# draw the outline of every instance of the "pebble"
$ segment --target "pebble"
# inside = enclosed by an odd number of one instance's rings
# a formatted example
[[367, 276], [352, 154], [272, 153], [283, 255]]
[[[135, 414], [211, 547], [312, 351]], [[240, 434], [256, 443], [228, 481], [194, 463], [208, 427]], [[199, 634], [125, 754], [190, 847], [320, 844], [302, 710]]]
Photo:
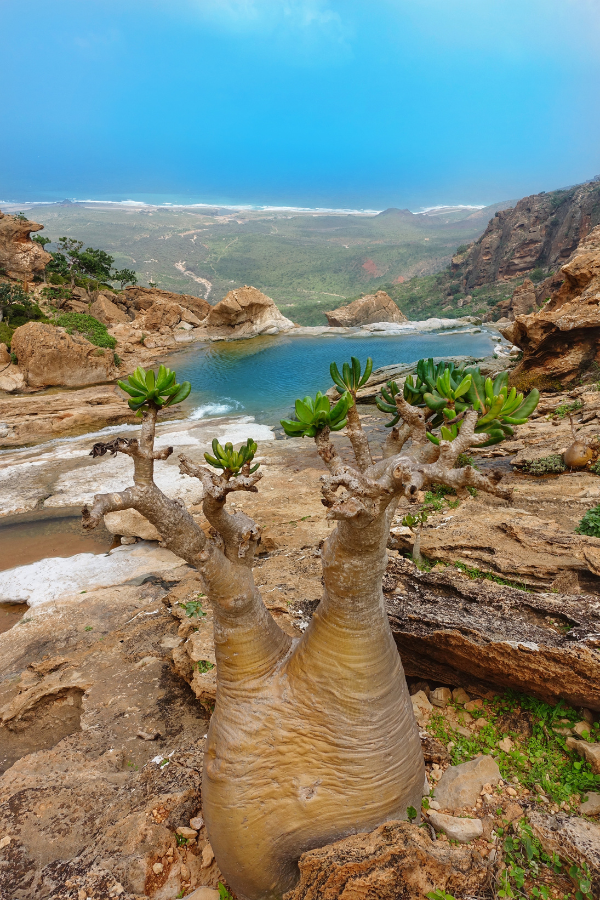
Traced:
[[434, 810], [438, 810], [440, 809], [440, 805], [437, 801], [433, 800], [429, 800], [429, 808], [433, 809]]
[[506, 736], [502, 740], [498, 742], [499, 749], [505, 752], [509, 752], [514, 746], [514, 744], [510, 737]]
[[483, 701], [480, 699], [475, 699], [465, 703], [465, 709], [470, 712], [483, 707]]
[[202, 868], [206, 868], [210, 866], [214, 859], [214, 853], [210, 844], [207, 844], [204, 848], [202, 852]]
[[580, 809], [581, 812], [586, 815], [593, 816], [600, 815], [600, 793], [596, 792], [587, 792], [587, 800], [581, 804]]
[[7, 835], [1, 839], [0, 842], [0, 849], [3, 849], [9, 845], [11, 841], [11, 836]]
[[452, 691], [452, 697], [454, 701], [460, 704], [464, 704], [468, 703], [470, 699], [468, 693], [462, 688], [457, 688]]
[[509, 786], [506, 790], [506, 793], [509, 795], [514, 797], [517, 796], [517, 792], [514, 788], [510, 787]]
[[177, 833], [188, 840], [194, 840], [197, 836], [197, 832], [195, 829], [185, 826], [181, 826], [177, 828]]
[[436, 831], [441, 831], [451, 839], [464, 843], [468, 842], [482, 836], [483, 832], [483, 826], [480, 819], [458, 818], [434, 811], [429, 814], [429, 820]]
[[156, 862], [158, 863], [153, 864], [153, 870], [154, 874], [158, 875], [162, 873], [164, 868], [162, 863]]
[[447, 706], [452, 697], [452, 691], [446, 687], [439, 687], [430, 693], [430, 701], [434, 706], [443, 708], [443, 707]]
[[195, 830], [198, 831], [203, 827], [204, 823], [203, 817], [198, 816], [190, 819], [190, 827]]
[[572, 732], [582, 737], [586, 735], [589, 737], [590, 731], [590, 724], [586, 721], [581, 721], [573, 725]]

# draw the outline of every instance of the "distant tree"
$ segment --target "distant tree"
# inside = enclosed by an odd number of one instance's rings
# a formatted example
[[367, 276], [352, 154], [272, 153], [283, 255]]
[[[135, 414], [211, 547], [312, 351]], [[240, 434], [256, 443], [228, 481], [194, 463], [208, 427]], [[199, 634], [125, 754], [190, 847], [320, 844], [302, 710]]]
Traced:
[[32, 240], [37, 243], [43, 248], [48, 244], [51, 243], [51, 239], [37, 234], [33, 236]]
[[128, 284], [134, 285], [137, 284], [137, 278], [135, 273], [132, 269], [125, 269], [119, 270], [114, 270], [111, 275], [111, 280], [119, 282], [122, 289]]
[[14, 216], [19, 220], [25, 222], [29, 221], [26, 215], [21, 211]]
[[76, 258], [76, 266], [80, 274], [105, 282], [111, 280], [111, 269], [114, 259], [105, 251], [89, 247], [82, 251], [78, 252]]
[[[74, 287], [75, 277], [79, 270], [79, 255], [83, 246], [83, 242], [71, 238], [61, 237], [58, 243], [58, 249], [61, 257], [60, 264], [66, 272], [66, 276], [70, 278], [71, 284]], [[55, 258], [59, 254], [52, 254]], [[60, 271], [59, 274], [64, 274]]]

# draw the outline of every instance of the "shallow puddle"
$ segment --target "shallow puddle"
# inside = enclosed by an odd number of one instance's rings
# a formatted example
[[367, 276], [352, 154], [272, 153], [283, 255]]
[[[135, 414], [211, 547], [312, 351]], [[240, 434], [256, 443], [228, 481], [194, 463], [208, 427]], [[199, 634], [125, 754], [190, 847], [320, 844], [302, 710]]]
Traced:
[[[113, 546], [114, 536], [101, 524], [93, 532], [84, 532], [81, 523], [81, 512], [79, 508], [68, 508], [36, 511], [22, 515], [0, 518], [0, 572], [19, 566], [26, 565], [48, 557], [69, 557], [79, 553], [105, 553]], [[3, 616], [0, 612], [0, 631], [6, 630], [2, 624]]]
[[19, 622], [28, 609], [27, 603], [0, 603], [0, 634], [7, 631]]

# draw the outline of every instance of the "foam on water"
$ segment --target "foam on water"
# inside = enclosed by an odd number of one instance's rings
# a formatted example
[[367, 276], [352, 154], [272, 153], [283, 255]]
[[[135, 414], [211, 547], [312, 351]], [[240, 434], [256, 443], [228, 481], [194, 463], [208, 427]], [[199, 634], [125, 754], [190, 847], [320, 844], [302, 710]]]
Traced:
[[199, 420], [219, 416], [223, 416], [238, 410], [243, 409], [243, 405], [239, 401], [228, 398], [224, 398], [216, 402], [202, 404], [194, 409], [189, 418], [193, 420]]

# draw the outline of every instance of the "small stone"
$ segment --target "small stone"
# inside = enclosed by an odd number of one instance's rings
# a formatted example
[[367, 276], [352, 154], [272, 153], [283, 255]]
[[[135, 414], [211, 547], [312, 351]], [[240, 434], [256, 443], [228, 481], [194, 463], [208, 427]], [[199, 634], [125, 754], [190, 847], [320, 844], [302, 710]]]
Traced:
[[474, 719], [469, 712], [465, 711], [459, 713], [459, 721], [464, 725], [468, 725], [473, 723]]
[[581, 737], [585, 737], [589, 738], [590, 734], [590, 724], [586, 721], [580, 721], [573, 726], [572, 729], [573, 734], [579, 735]]
[[570, 749], [576, 749], [579, 754], [584, 757], [591, 767], [594, 774], [600, 774], [600, 743], [589, 743], [584, 740], [571, 739], [573, 744], [567, 738], [567, 747]]
[[591, 816], [600, 815], [600, 793], [594, 792], [587, 792], [587, 800], [581, 804], [580, 809], [581, 813]]
[[162, 863], [158, 862], [154, 863], [152, 867], [154, 874], [158, 875], [162, 873], [164, 868]]
[[462, 688], [457, 688], [452, 691], [452, 697], [454, 701], [460, 704], [465, 704], [469, 702], [470, 698], [467, 692]]
[[159, 731], [146, 732], [139, 730], [136, 736], [141, 739], [145, 741], [153, 741], [161, 737], [161, 735]]
[[469, 729], [459, 725], [455, 727], [455, 730], [461, 735], [468, 738], [472, 737], [471, 731]]
[[483, 701], [480, 699], [474, 699], [464, 704], [465, 708], [468, 712], [472, 712], [483, 707]]
[[466, 843], [482, 836], [483, 832], [483, 826], [480, 819], [476, 819], [458, 818], [434, 811], [429, 814], [429, 820], [435, 830], [446, 834], [448, 838], [459, 841], [461, 843]]
[[435, 799], [439, 802], [442, 809], [453, 809], [472, 808], [477, 800], [484, 785], [492, 786], [500, 781], [500, 772], [496, 761], [490, 756], [484, 755], [457, 766], [447, 768], [435, 790]]
[[482, 729], [488, 725], [488, 720], [484, 719], [486, 718], [481, 717], [481, 718], [476, 719], [474, 723], [474, 727], [478, 730]]
[[411, 700], [416, 719], [424, 714], [430, 712], [433, 708], [433, 707], [424, 691], [420, 691], [411, 696]]
[[564, 735], [562, 736], [567, 736], [572, 734], [571, 728], [567, 727], [558, 726], [553, 726], [552, 730], [557, 734]]
[[589, 725], [593, 725], [595, 721], [595, 716], [593, 712], [589, 709], [583, 708], [581, 711], [582, 719], [586, 721]]
[[0, 842], [0, 850], [3, 849], [9, 845], [11, 841], [11, 836], [7, 835], [1, 839]]
[[517, 792], [514, 788], [510, 787], [506, 788], [506, 793], [510, 796], [515, 797], [517, 796]]
[[80, 889], [79, 888], [77, 898], [78, 896], [78, 900], [87, 900], [87, 893], [84, 889]]
[[438, 810], [440, 809], [440, 805], [437, 801], [433, 800], [429, 800], [429, 808], [434, 810]]
[[193, 891], [193, 893], [186, 896], [185, 900], [219, 900], [220, 896], [219, 891], [206, 886], [202, 886]]
[[446, 687], [438, 687], [430, 694], [430, 701], [434, 706], [442, 708], [448, 705], [449, 702], [452, 698], [452, 693], [450, 689]]
[[204, 848], [202, 852], [202, 868], [206, 868], [210, 866], [214, 859], [214, 853], [210, 844], [207, 844]]
[[197, 836], [197, 832], [195, 829], [185, 826], [179, 826], [175, 832], [190, 841], [195, 840]]
[[181, 877], [183, 881], [189, 881], [190, 873], [190, 871], [188, 867], [184, 864], [182, 864], [180, 870]]
[[507, 753], [511, 751], [514, 746], [514, 744], [510, 737], [506, 736], [502, 740], [498, 742], [499, 749]]
[[200, 815], [190, 819], [190, 827], [198, 832], [202, 828], [204, 824], [204, 820]]

